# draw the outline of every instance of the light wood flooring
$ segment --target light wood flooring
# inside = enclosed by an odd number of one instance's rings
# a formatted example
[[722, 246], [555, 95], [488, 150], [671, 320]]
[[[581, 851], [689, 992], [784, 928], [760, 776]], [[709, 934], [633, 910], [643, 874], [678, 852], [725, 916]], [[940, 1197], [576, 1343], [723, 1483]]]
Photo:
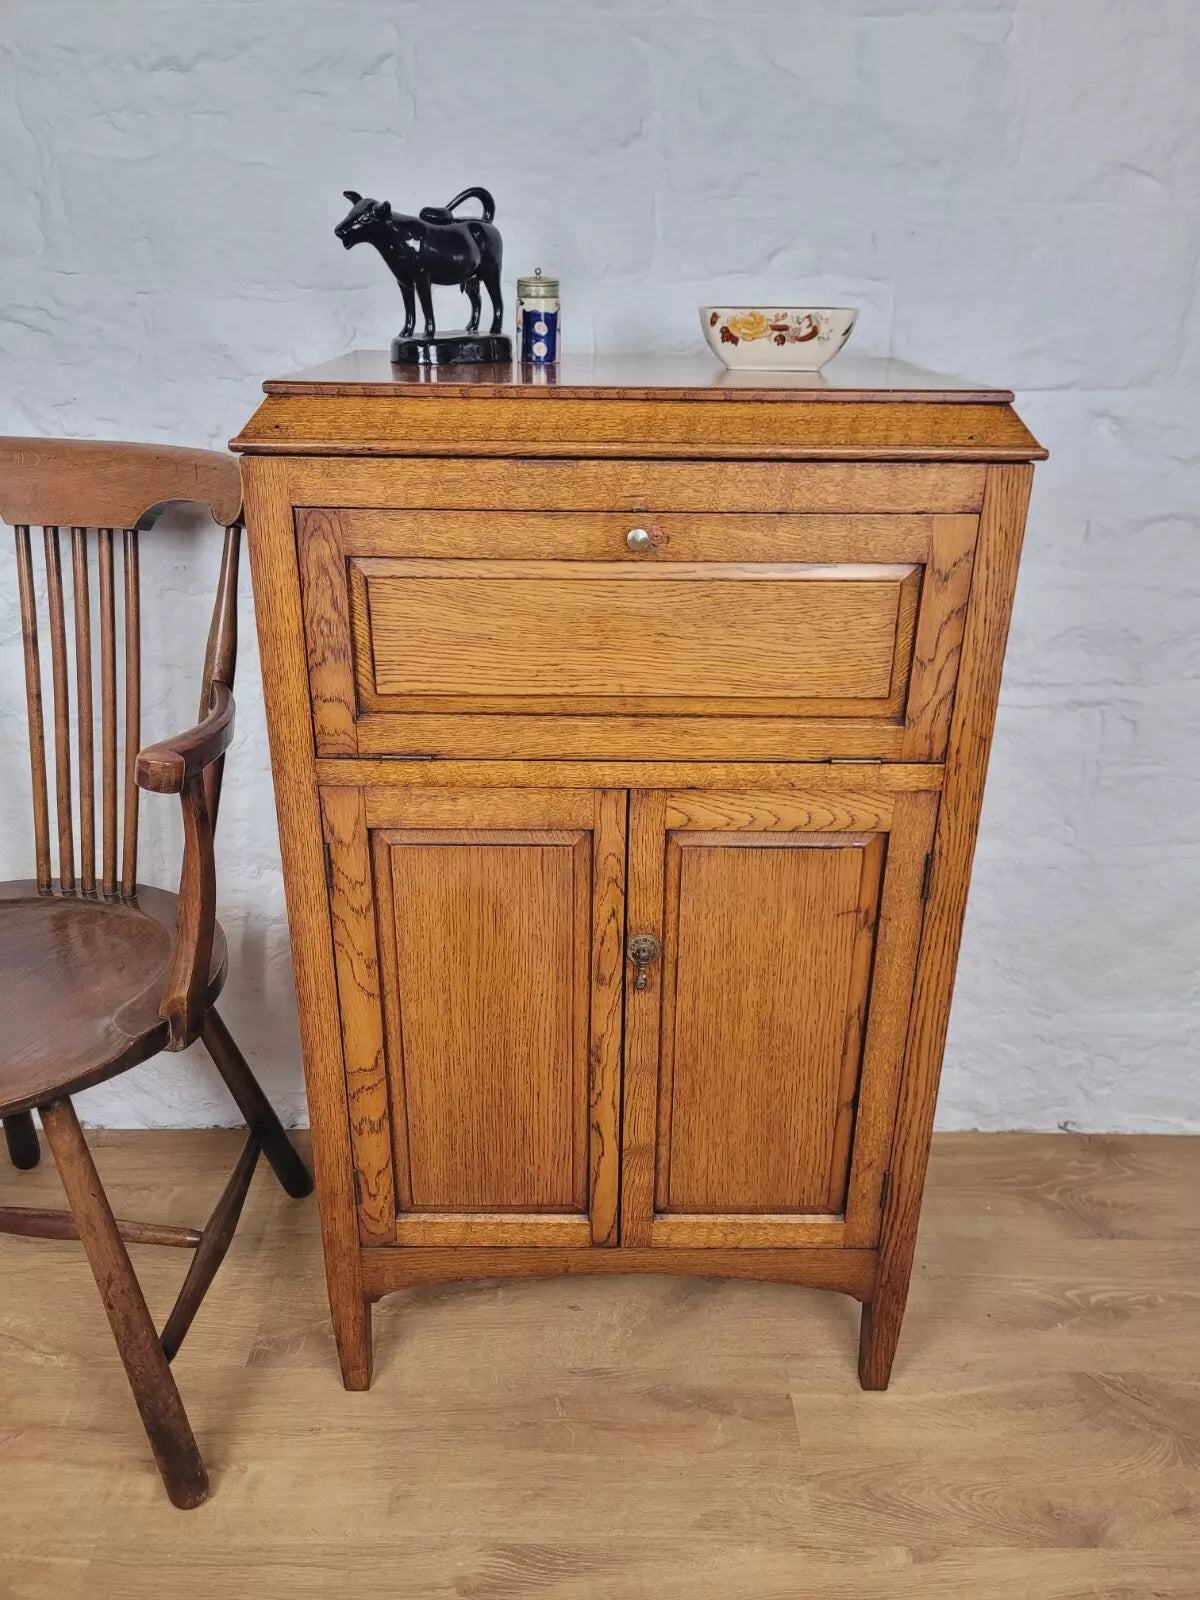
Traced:
[[[395, 1295], [376, 1308], [377, 1380], [369, 1395], [341, 1391], [324, 1300], [314, 1201], [287, 1201], [264, 1168], [256, 1179], [240, 1233], [175, 1367], [215, 1488], [205, 1508], [179, 1514], [163, 1496], [79, 1245], [0, 1238], [0, 1595], [5, 1600], [159, 1600], [455, 1597], [464, 1600], [1068, 1600], [1196, 1600], [1200, 1595], [1200, 1139], [1005, 1135], [946, 1135], [936, 1143], [910, 1308], [889, 1393], [862, 1394], [855, 1379], [857, 1307], [847, 1299], [788, 1287], [702, 1280], [611, 1278], [437, 1287]], [[95, 1134], [91, 1136], [118, 1215], [202, 1222], [240, 1141], [220, 1133]], [[133, 1251], [155, 1314], [165, 1315], [185, 1266], [180, 1251]], [[49, 1156], [32, 1175], [0, 1165], [0, 1202], [58, 1203]]]

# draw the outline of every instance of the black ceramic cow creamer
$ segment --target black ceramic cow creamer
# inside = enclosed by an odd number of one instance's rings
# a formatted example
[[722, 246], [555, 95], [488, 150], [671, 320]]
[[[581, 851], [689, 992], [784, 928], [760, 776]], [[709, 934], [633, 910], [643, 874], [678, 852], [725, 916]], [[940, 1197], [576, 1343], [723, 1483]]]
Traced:
[[[363, 197], [354, 191], [343, 191], [352, 208], [334, 231], [347, 250], [363, 241], [375, 245], [400, 287], [405, 307], [405, 326], [392, 344], [392, 362], [415, 362], [432, 365], [460, 361], [497, 361], [511, 359], [511, 342], [500, 334], [503, 311], [501, 284], [502, 238], [494, 223], [495, 203], [488, 190], [475, 186], [461, 191], [444, 207], [424, 207], [417, 216], [394, 212], [389, 202]], [[437, 335], [432, 294], [433, 285], [458, 285], [469, 299], [470, 317], [464, 332]], [[491, 333], [480, 335], [481, 287], [486, 288], [492, 307]], [[480, 201], [482, 216], [456, 217], [456, 208], [471, 199]], [[424, 320], [424, 338], [413, 338], [418, 299]]]

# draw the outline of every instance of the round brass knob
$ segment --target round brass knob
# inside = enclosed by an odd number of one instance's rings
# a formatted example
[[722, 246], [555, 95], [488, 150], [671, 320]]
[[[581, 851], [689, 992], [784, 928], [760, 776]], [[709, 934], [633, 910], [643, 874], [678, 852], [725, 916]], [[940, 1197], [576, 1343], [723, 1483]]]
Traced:
[[643, 552], [652, 548], [652, 542], [650, 534], [646, 529], [638, 527], [630, 530], [626, 537], [626, 542], [629, 549], [635, 552]]

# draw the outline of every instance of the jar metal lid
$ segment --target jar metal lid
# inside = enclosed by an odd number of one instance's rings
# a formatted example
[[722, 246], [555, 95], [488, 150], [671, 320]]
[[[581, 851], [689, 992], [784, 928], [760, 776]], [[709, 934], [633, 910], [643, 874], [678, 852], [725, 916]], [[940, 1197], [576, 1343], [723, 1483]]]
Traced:
[[541, 269], [537, 268], [533, 276], [520, 277], [517, 281], [517, 299], [557, 299], [559, 295], [559, 280], [554, 277], [543, 276]]

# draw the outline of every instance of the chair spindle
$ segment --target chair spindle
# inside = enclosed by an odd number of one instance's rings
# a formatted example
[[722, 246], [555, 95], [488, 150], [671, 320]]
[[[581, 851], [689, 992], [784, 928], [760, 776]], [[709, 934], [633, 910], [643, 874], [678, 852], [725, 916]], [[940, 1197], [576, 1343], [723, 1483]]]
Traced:
[[98, 532], [98, 553], [101, 651], [103, 867], [102, 890], [105, 895], [115, 896], [117, 891], [116, 664], [113, 529], [101, 528]]
[[73, 892], [75, 883], [71, 780], [70, 727], [70, 710], [65, 619], [58, 526], [45, 526], [44, 530], [47, 600], [49, 615], [54, 715], [55, 777], [58, 832], [58, 873], [63, 892]]
[[139, 791], [135, 776], [136, 759], [140, 746], [140, 684], [141, 678], [138, 538], [137, 529], [126, 528], [124, 532], [123, 563], [125, 594], [125, 739], [123, 840], [121, 894], [125, 899], [136, 893]]
[[28, 737], [30, 749], [37, 880], [39, 892], [48, 892], [51, 887], [51, 867], [46, 759], [37, 617], [30, 533], [28, 525], [17, 525], [15, 532], [26, 688]]
[[77, 709], [79, 752], [80, 838], [80, 887], [85, 894], [94, 894], [96, 887], [95, 858], [95, 800], [93, 696], [90, 599], [87, 536], [85, 527], [72, 527], [73, 585], [76, 655]]

